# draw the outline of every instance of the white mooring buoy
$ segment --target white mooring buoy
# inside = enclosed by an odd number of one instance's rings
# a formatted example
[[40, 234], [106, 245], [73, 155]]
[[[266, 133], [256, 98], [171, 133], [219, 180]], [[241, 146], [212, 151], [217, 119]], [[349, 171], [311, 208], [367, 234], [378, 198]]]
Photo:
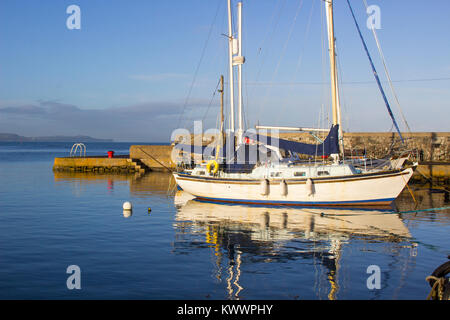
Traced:
[[124, 217], [128, 218], [129, 217], [132, 215], [132, 205], [129, 201], [123, 203], [123, 213]]
[[124, 202], [123, 205], [123, 210], [132, 210], [132, 205], [131, 203], [127, 201], [128, 202]]

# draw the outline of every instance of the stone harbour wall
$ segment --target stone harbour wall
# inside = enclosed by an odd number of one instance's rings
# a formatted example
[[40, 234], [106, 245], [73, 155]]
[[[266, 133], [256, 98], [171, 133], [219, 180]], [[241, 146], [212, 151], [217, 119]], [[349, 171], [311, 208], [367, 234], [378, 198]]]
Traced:
[[[450, 162], [450, 157], [449, 150], [450, 132], [419, 132], [415, 133], [401, 133], [409, 149], [416, 149], [419, 155], [420, 161], [431, 161]], [[398, 134], [394, 133], [384, 133], [375, 132], [371, 133], [344, 133], [344, 147], [347, 153], [365, 150], [368, 157], [379, 158], [386, 156], [390, 151], [392, 145], [396, 146], [400, 146], [400, 140]], [[308, 133], [281, 133], [280, 137], [285, 139], [307, 143], [316, 143], [316, 139]]]
[[175, 164], [172, 162], [171, 158], [172, 146], [168, 145], [134, 145], [130, 147], [130, 159], [138, 159], [148, 167], [155, 171], [169, 171], [175, 168]]

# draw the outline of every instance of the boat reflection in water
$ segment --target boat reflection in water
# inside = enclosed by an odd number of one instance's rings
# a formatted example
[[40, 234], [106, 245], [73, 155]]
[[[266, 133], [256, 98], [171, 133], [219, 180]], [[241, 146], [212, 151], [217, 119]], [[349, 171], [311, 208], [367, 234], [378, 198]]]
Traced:
[[[242, 266], [257, 262], [271, 263], [307, 259], [317, 261], [325, 268], [327, 282], [321, 286], [329, 289], [313, 288], [317, 291], [326, 291], [326, 298], [335, 299], [339, 289], [338, 277], [342, 247], [353, 238], [365, 239], [370, 241], [394, 243], [408, 241], [411, 237], [409, 231], [396, 212], [384, 210], [367, 210], [308, 208], [302, 209], [282, 207], [265, 207], [216, 204], [194, 200], [189, 194], [179, 191], [175, 196], [175, 205], [177, 209], [175, 227], [178, 239], [185, 233], [196, 234], [203, 233], [206, 243], [213, 248], [213, 255], [215, 262], [214, 274], [219, 282], [226, 281], [228, 299], [239, 299], [244, 289], [240, 281], [243, 277]], [[292, 246], [292, 241], [301, 241], [301, 245], [293, 250], [285, 246]], [[182, 250], [183, 241], [175, 241], [175, 249]], [[189, 242], [193, 247], [199, 242]], [[298, 272], [307, 272], [299, 269]]]

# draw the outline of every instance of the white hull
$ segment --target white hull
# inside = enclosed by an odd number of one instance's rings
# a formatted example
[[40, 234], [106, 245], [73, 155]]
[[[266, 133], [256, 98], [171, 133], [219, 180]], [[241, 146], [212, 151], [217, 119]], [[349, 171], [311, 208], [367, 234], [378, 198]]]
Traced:
[[307, 179], [286, 179], [287, 189], [287, 195], [281, 195], [286, 192], [280, 179], [269, 180], [268, 195], [261, 195], [261, 180], [219, 178], [200, 176], [196, 176], [180, 173], [174, 173], [177, 184], [185, 191], [202, 200], [236, 203], [278, 205], [309, 206], [355, 206], [390, 205], [402, 191], [413, 174], [413, 168], [402, 170], [397, 170], [373, 173], [321, 178], [312, 178], [312, 186], [307, 183]]

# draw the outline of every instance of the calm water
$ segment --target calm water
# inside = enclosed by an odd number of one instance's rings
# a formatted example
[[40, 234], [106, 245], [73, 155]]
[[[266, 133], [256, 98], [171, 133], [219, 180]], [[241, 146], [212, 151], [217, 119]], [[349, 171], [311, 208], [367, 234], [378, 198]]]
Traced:
[[[39, 299], [53, 298], [74, 299], [84, 298], [127, 299], [425, 299], [430, 289], [424, 278], [447, 259], [450, 236], [450, 210], [404, 214], [380, 211], [269, 208], [219, 205], [189, 201], [183, 193], [167, 195], [174, 185], [169, 174], [154, 173], [143, 176], [125, 175], [103, 175], [52, 173], [53, 157], [67, 155], [73, 143], [0, 143], [0, 298]], [[448, 206], [443, 193], [430, 191], [420, 186], [414, 186], [420, 209]], [[128, 154], [129, 143], [89, 143], [87, 147], [88, 154], [105, 154], [109, 150], [115, 150], [117, 154]], [[67, 290], [68, 265], [78, 265], [81, 270], [81, 290]], [[381, 271], [381, 289], [369, 290], [366, 284], [369, 265], [378, 265]], [[396, 205], [399, 211], [410, 211], [414, 206], [409, 193], [403, 192]], [[124, 201], [132, 201], [134, 208], [132, 217], [125, 218], [121, 209]]]

